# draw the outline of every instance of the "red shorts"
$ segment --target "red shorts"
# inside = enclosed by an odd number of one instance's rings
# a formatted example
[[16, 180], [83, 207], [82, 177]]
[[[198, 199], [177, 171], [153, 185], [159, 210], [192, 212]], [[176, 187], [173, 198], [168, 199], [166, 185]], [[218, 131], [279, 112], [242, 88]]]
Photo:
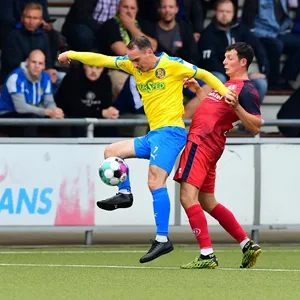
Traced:
[[173, 179], [179, 182], [184, 181], [193, 185], [203, 192], [208, 193], [213, 193], [215, 188], [216, 168], [216, 164], [211, 162], [211, 158], [205, 151], [205, 150], [198, 145], [188, 140], [183, 152], [181, 155], [179, 165]]

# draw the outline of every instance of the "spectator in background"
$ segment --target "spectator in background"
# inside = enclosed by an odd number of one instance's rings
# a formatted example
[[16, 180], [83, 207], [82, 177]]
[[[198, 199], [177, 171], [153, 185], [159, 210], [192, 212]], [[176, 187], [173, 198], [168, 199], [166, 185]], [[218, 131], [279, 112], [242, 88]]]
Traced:
[[[215, 9], [216, 5], [216, 3], [219, 1], [217, 0], [198, 0], [201, 2], [203, 9], [204, 20], [207, 16], [207, 11], [213, 9], [211, 10]], [[232, 0], [233, 4], [234, 4], [235, 10], [234, 18], [233, 19], [235, 23], [237, 20], [238, 5], [239, 0]]]
[[[203, 11], [200, 0], [176, 0], [178, 9], [178, 12], [176, 16], [176, 19], [178, 22], [183, 21], [190, 24], [192, 27], [194, 38], [196, 42], [199, 40], [201, 31], [202, 31], [204, 22]], [[138, 19], [141, 20], [141, 19], [151, 21], [149, 22], [156, 23], [160, 18], [157, 10], [160, 6], [160, 0], [138, 0], [139, 13], [138, 14]]]
[[61, 37], [60, 33], [53, 29], [52, 23], [56, 19], [50, 19], [48, 11], [48, 5], [47, 0], [1, 0], [0, 3], [1, 7], [0, 14], [0, 48], [2, 48], [3, 43], [10, 33], [21, 20], [23, 11], [26, 5], [33, 2], [41, 4], [43, 12], [43, 19], [41, 27], [45, 30], [49, 37], [50, 42], [51, 56], [53, 62], [57, 56], [57, 52], [61, 45]]
[[[119, 112], [116, 108], [112, 106], [112, 96], [110, 79], [103, 68], [79, 64], [81, 65], [71, 66], [69, 71], [64, 78], [60, 87], [55, 95], [55, 101], [63, 110], [67, 118], [96, 118], [115, 119], [119, 117]], [[95, 127], [94, 134], [96, 136], [116, 136], [117, 132], [116, 129], [105, 127]], [[86, 136], [86, 128], [82, 127], [73, 127], [71, 131], [73, 137], [82, 136]]]
[[260, 101], [262, 102], [267, 90], [267, 82], [265, 74], [268, 69], [268, 60], [265, 51], [258, 38], [255, 37], [253, 33], [251, 33], [247, 26], [239, 23], [233, 23], [234, 14], [235, 8], [231, 0], [219, 0], [216, 5], [215, 17], [206, 29], [202, 32], [199, 44], [199, 49], [200, 55], [199, 66], [211, 72], [216, 76], [224, 83], [228, 80], [223, 63], [226, 47], [232, 44], [243, 41], [251, 45], [254, 49], [261, 73], [255, 73], [249, 74], [249, 78], [252, 80], [260, 95]]
[[[242, 18], [243, 22], [253, 29], [254, 33], [260, 40], [268, 53], [269, 65], [269, 73], [268, 77], [269, 85], [269, 89], [274, 90], [293, 90], [288, 82], [296, 80], [297, 77], [300, 71], [300, 38], [290, 31], [292, 21], [289, 15], [287, 0], [276, 0], [272, 1], [266, 0], [245, 0], [243, 10], [243, 14]], [[280, 70], [280, 58], [283, 53], [288, 55], [281, 73]]]
[[156, 25], [156, 36], [158, 43], [158, 52], [166, 52], [168, 55], [182, 58], [183, 59], [194, 64], [198, 63], [197, 62], [197, 47], [196, 43], [193, 38], [193, 30], [192, 26], [183, 20], [176, 22], [176, 15], [178, 12], [178, 6], [176, 0], [160, 0], [160, 6], [158, 11], [160, 18]]
[[[64, 118], [64, 113], [61, 109], [57, 107], [53, 97], [51, 83], [48, 73], [44, 72], [45, 66], [45, 56], [41, 50], [33, 50], [29, 55], [25, 62], [21, 63], [20, 67], [13, 71], [8, 77], [3, 87], [0, 99], [0, 117], [5, 118], [22, 118], [47, 117], [55, 119], [59, 119]], [[24, 135], [37, 136], [37, 128], [33, 127], [24, 128]], [[20, 132], [17, 127], [8, 130], [9, 135], [16, 136], [20, 136]]]
[[46, 60], [46, 71], [50, 76], [52, 83], [57, 85], [65, 73], [59, 73], [59, 79], [58, 81], [57, 72], [53, 67], [54, 63], [51, 58], [51, 50], [48, 36], [41, 26], [43, 22], [43, 14], [42, 16], [43, 9], [41, 5], [37, 3], [28, 3], [25, 7], [22, 15], [21, 22], [17, 24], [17, 27], [10, 33], [5, 42], [2, 50], [1, 61], [1, 82], [3, 82], [7, 75], [19, 66], [29, 55], [32, 50], [39, 49], [45, 54]]
[[89, 51], [96, 46], [96, 36], [97, 36], [102, 24], [111, 18], [115, 16], [119, 0], [75, 0], [70, 9], [66, 17], [65, 23], [62, 28], [62, 34], [66, 37], [67, 41], [71, 48], [77, 51]]
[[183, 20], [191, 24], [193, 29], [193, 33], [195, 42], [199, 42], [200, 34], [203, 29], [204, 23], [204, 15], [202, 6], [200, 1], [198, 0], [177, 0], [178, 5], [179, 9], [178, 13], [176, 17], [177, 21], [179, 21]]
[[[102, 25], [101, 32], [99, 36], [99, 42], [101, 53], [113, 56], [123, 56], [127, 54], [127, 50], [126, 46], [130, 41], [131, 38], [137, 36], [146, 36], [150, 41], [154, 51], [157, 49], [157, 42], [154, 37], [153, 25], [146, 21], [137, 21], [136, 16], [138, 11], [137, 2], [136, 0], [121, 0], [118, 6], [117, 15], [107, 21]], [[111, 78], [112, 84], [113, 101], [114, 101], [123, 87], [125, 82], [129, 75], [119, 70], [109, 70], [108, 74]]]

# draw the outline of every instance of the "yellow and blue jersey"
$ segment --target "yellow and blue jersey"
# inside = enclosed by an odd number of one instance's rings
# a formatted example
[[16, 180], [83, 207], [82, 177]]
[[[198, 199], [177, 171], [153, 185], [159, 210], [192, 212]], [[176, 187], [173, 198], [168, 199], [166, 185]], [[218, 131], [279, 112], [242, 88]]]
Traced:
[[163, 53], [157, 55], [159, 59], [154, 67], [150, 70], [146, 72], [142, 72], [133, 66], [135, 65], [129, 60], [128, 56], [116, 56], [118, 57], [106, 56], [101, 54], [80, 52], [68, 51], [68, 58], [78, 60], [86, 64], [91, 65], [122, 70], [134, 76], [136, 80], [138, 91], [140, 92], [144, 106], [145, 113], [147, 117], [151, 130], [153, 130], [169, 126], [185, 127], [182, 117], [184, 112], [182, 88], [183, 86], [183, 79], [187, 77], [190, 78], [194, 77], [200, 79], [218, 91], [223, 95], [229, 91], [217, 78], [210, 73], [191, 64], [179, 58], [171, 57]]

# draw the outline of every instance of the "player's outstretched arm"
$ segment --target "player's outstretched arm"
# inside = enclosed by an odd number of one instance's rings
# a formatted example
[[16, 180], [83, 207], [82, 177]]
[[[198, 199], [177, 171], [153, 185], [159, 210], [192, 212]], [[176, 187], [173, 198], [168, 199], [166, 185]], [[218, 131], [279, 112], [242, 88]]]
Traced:
[[229, 91], [229, 89], [215, 76], [211, 73], [203, 69], [198, 68], [196, 73], [194, 77], [203, 81], [211, 87], [216, 90], [223, 96], [225, 96]]
[[76, 60], [88, 65], [100, 67], [103, 67], [115, 69], [119, 69], [119, 68], [116, 63], [117, 57], [103, 55], [98, 53], [88, 52], [67, 51], [62, 53], [58, 56], [58, 61], [63, 64], [67, 64], [71, 62], [71, 60]]

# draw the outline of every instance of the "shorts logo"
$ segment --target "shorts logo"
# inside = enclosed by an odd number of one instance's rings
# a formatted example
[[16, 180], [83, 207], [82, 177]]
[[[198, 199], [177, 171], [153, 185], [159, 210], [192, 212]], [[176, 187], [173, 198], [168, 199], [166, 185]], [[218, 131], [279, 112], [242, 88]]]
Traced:
[[166, 71], [162, 68], [160, 68], [156, 70], [155, 75], [158, 79], [161, 79], [165, 77], [166, 73]]
[[193, 228], [193, 232], [195, 236], [196, 237], [200, 235], [201, 231], [199, 228], [195, 228], [194, 230]]

